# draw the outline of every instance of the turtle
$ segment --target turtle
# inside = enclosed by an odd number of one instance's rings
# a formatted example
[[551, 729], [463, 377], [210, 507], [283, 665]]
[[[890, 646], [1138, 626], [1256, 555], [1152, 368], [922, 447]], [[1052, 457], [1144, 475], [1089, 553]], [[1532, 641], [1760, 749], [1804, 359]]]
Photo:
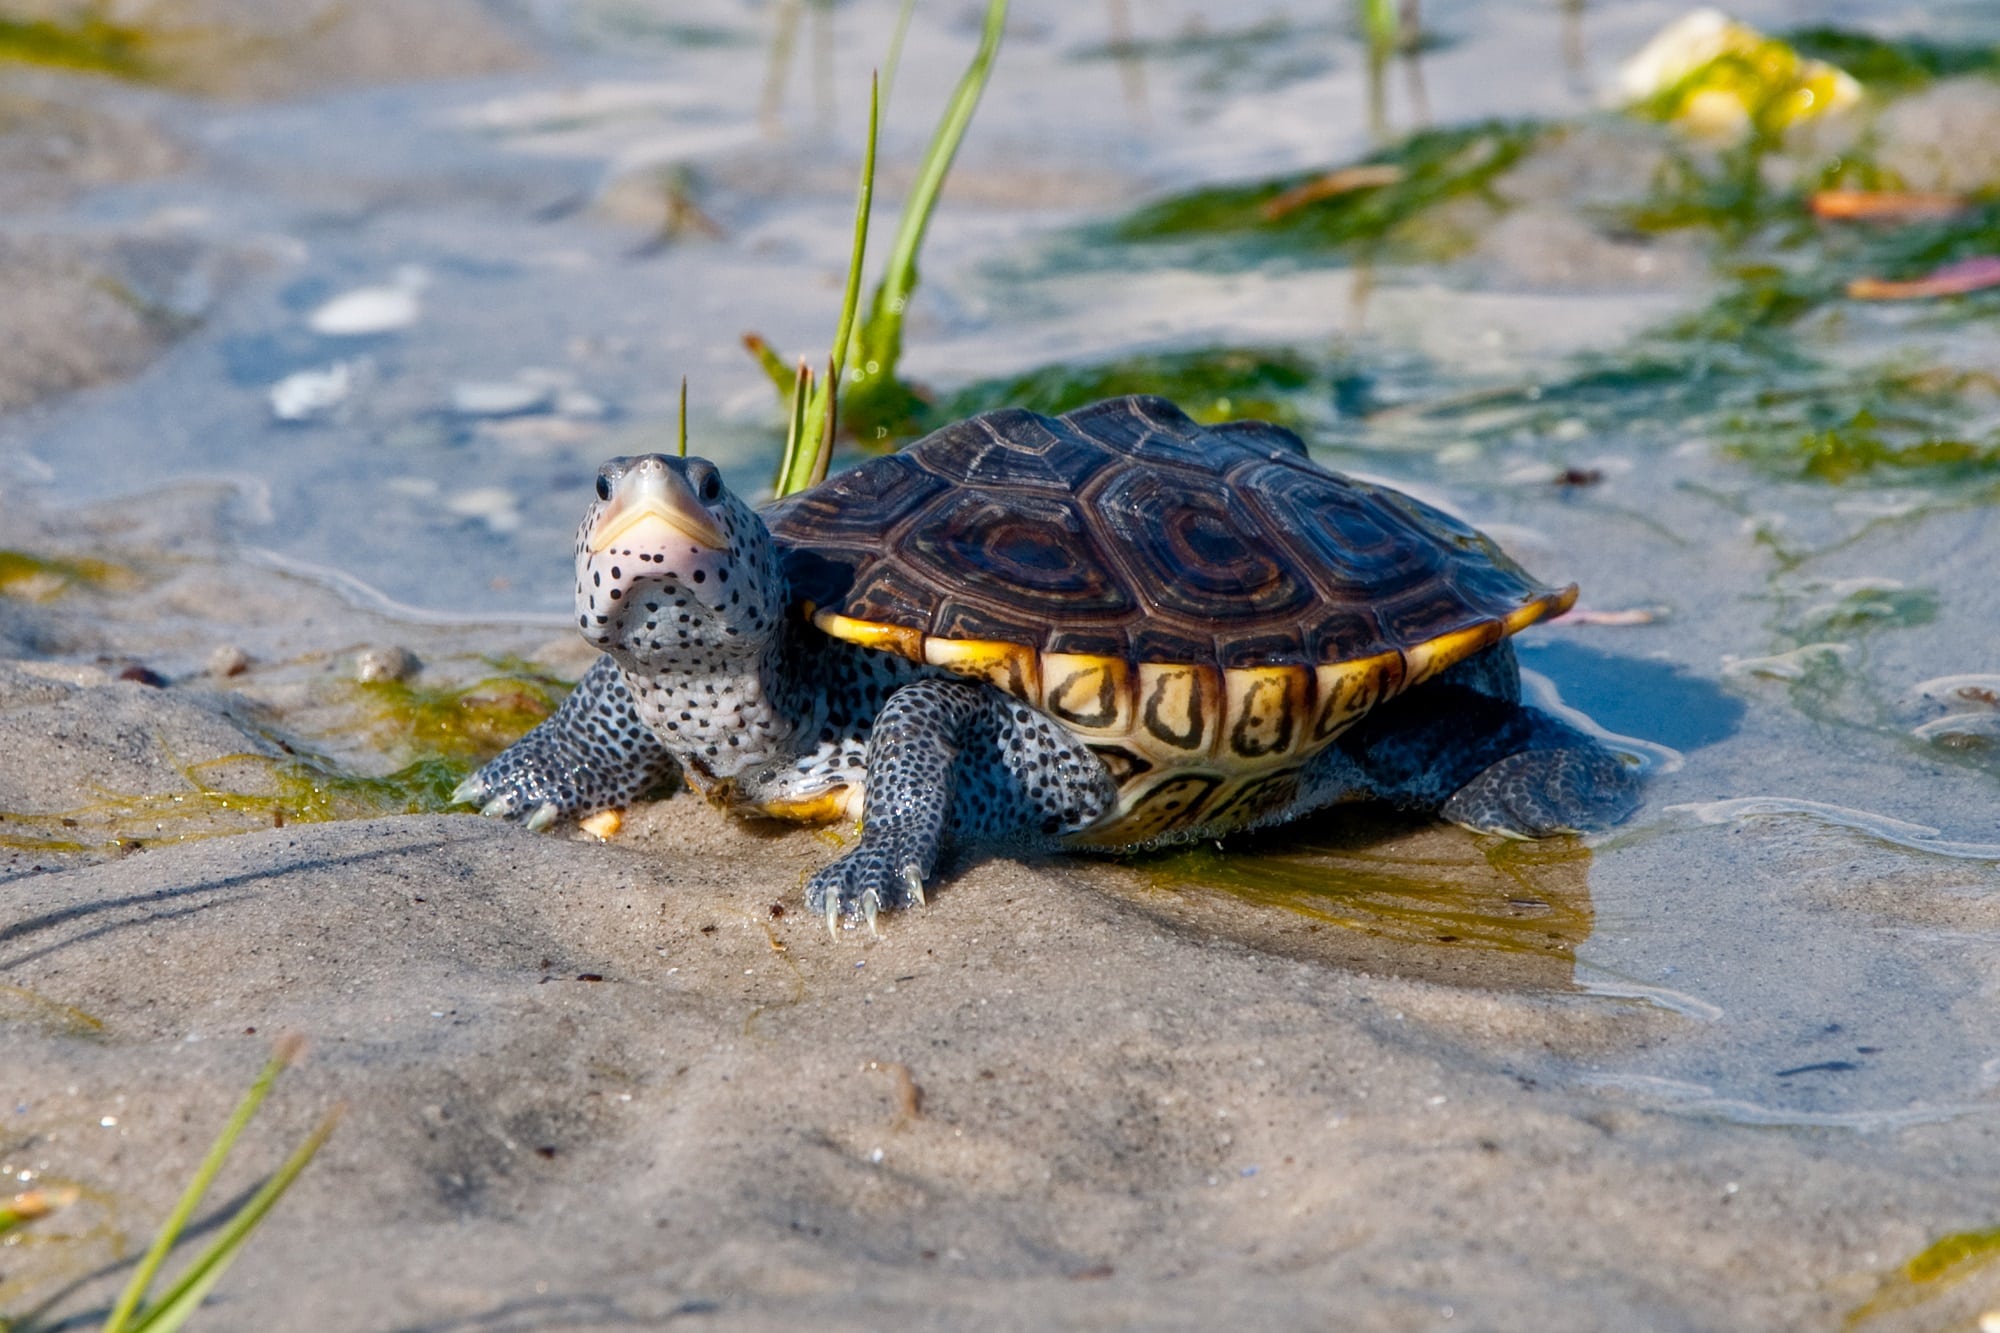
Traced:
[[943, 847], [1137, 849], [1274, 825], [1349, 799], [1383, 799], [1483, 831], [1530, 838], [1611, 825], [1637, 805], [1637, 767], [1574, 724], [1524, 703], [1510, 635], [1571, 608], [1578, 588], [1544, 586], [1470, 525], [1403, 492], [1319, 467], [1293, 431], [1256, 420], [1201, 426], [1163, 398], [1128, 395], [1051, 417], [1016, 407], [975, 415], [756, 511], [730, 490], [711, 461], [649, 453], [605, 462], [576, 541], [576, 628], [603, 653], [556, 713], [464, 781], [453, 799], [536, 828], [630, 802], [680, 771], [691, 787], [737, 813], [816, 823], [859, 820], [859, 839], [807, 881], [807, 905], [834, 929], [924, 901]]

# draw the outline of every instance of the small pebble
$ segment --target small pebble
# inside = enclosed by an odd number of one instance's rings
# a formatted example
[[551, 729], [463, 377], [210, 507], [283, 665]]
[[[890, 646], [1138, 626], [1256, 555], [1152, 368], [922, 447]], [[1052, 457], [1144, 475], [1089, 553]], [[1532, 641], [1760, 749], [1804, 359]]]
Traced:
[[358, 654], [355, 663], [355, 678], [362, 683], [405, 680], [419, 672], [422, 664], [413, 652], [401, 646], [370, 648]]
[[622, 812], [612, 809], [600, 812], [585, 819], [580, 822], [581, 829], [603, 841], [607, 841], [617, 835], [622, 827]]
[[134, 663], [123, 668], [117, 676], [120, 681], [135, 682], [153, 688], [164, 688], [170, 683], [164, 676], [141, 664]]
[[243, 674], [251, 664], [252, 660], [247, 652], [237, 645], [224, 644], [216, 647], [207, 658], [206, 669], [208, 674], [218, 677], [233, 677]]

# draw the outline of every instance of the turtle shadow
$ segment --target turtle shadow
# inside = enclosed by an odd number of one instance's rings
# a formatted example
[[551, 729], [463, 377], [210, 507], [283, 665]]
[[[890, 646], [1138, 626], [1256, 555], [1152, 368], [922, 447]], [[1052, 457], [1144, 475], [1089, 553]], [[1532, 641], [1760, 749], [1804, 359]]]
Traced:
[[1574, 990], [1574, 952], [1589, 936], [1595, 921], [1588, 880], [1592, 851], [1574, 836], [1530, 842], [1478, 834], [1385, 804], [1357, 803], [1333, 808], [1281, 828], [1119, 858], [1091, 858], [1089, 875], [1125, 905], [1174, 930], [1225, 939], [1258, 951], [1350, 970], [1481, 989], [1563, 992]]

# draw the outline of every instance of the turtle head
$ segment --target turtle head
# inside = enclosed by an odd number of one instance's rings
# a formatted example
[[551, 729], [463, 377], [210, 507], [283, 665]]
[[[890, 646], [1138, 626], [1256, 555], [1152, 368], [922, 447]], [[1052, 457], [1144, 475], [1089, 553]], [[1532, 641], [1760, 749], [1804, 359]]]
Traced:
[[724, 485], [718, 469], [706, 459], [648, 455], [614, 458], [599, 469], [594, 500], [580, 527], [576, 546], [577, 612], [581, 633], [595, 645], [649, 665], [710, 669], [761, 652], [778, 634], [786, 596], [776, 549], [762, 520]]

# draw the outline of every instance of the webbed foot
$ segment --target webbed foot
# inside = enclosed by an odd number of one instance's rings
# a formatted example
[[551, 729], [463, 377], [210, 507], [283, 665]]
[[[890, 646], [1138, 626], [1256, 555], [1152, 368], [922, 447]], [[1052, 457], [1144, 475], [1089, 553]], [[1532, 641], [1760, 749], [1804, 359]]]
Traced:
[[1445, 819], [1474, 830], [1516, 837], [1535, 838], [1607, 828], [1629, 816], [1639, 803], [1641, 782], [1639, 771], [1608, 750], [1592, 745], [1525, 750], [1508, 756], [1486, 768], [1447, 800], [1440, 812]]

